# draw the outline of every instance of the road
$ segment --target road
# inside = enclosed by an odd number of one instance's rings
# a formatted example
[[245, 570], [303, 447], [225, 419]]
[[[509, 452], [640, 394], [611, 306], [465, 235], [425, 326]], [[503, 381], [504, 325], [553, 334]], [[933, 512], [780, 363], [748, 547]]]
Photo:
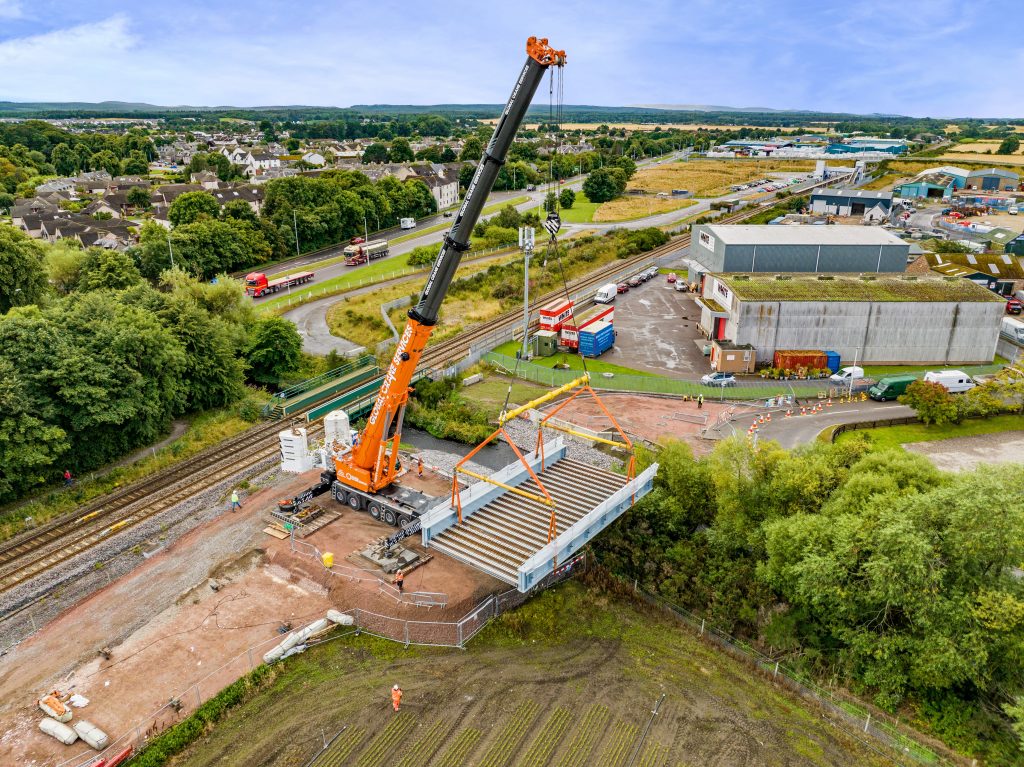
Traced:
[[[775, 414], [771, 422], [760, 426], [758, 430], [760, 440], [776, 440], [782, 447], [790, 449], [813, 441], [821, 431], [830, 426], [858, 421], [891, 418], [911, 417], [915, 412], [907, 406], [891, 403], [878, 403], [870, 400], [842, 405], [837, 404], [817, 415], [811, 416], [803, 416], [795, 415], [788, 418]], [[756, 415], [747, 415], [735, 418], [733, 424], [740, 433], [746, 430]]]

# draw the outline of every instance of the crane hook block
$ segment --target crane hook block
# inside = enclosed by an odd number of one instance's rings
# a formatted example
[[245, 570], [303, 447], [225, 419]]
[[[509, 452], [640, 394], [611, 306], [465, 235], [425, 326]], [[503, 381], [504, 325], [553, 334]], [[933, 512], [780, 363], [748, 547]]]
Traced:
[[566, 55], [564, 50], [556, 50], [549, 46], [547, 38], [530, 37], [527, 41], [526, 46], [526, 51], [528, 55], [542, 65], [547, 66], [553, 65], [558, 66], [565, 65]]

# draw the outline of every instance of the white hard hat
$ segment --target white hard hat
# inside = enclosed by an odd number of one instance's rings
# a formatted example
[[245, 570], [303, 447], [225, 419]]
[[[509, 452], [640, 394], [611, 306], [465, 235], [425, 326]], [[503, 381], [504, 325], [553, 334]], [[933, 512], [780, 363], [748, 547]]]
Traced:
[[393, 686], [393, 690], [398, 690], [400, 689], [398, 684], [396, 684]]

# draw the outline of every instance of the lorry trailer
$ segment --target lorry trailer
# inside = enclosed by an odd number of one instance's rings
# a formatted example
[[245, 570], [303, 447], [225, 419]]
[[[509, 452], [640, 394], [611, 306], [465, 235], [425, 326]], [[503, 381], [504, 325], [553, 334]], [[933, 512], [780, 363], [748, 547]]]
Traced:
[[283, 289], [306, 283], [314, 278], [315, 272], [301, 272], [272, 280], [268, 280], [266, 274], [256, 272], [247, 274], [245, 278], [245, 292], [254, 298], [260, 297], [268, 293], [275, 293]]
[[353, 266], [368, 263], [368, 261], [386, 257], [389, 255], [389, 243], [384, 240], [373, 241], [349, 245], [344, 249], [345, 263], [346, 266]]

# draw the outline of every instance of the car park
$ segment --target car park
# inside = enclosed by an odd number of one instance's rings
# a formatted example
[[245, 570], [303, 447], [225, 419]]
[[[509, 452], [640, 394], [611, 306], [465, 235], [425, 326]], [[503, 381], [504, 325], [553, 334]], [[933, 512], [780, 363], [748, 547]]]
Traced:
[[736, 384], [736, 380], [733, 374], [725, 372], [715, 372], [715, 373], [703, 375], [701, 379], [701, 384], [708, 386], [716, 386], [721, 387], [732, 386]]

